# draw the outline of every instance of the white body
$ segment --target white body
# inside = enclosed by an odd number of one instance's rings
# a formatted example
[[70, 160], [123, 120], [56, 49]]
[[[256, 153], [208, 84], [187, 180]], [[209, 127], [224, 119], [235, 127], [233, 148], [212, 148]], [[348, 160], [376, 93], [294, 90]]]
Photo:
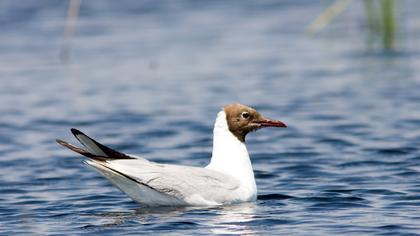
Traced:
[[239, 180], [240, 184], [239, 192], [240, 192], [242, 201], [251, 201], [256, 200], [257, 194], [257, 189], [255, 181], [254, 174], [251, 162], [245, 143], [242, 142], [230, 132], [226, 120], [226, 115], [224, 111], [220, 111], [217, 116], [213, 133], [213, 150], [210, 164], [205, 168], [220, 172], [231, 176]]
[[210, 164], [204, 168], [175, 165], [167, 165], [155, 163], [142, 158], [105, 161], [100, 161], [90, 160], [86, 162], [97, 169], [117, 187], [137, 202], [147, 205], [212, 205], [227, 204], [250, 201], [255, 201], [257, 196], [257, 190], [251, 163], [245, 144], [233, 135], [229, 130], [226, 120], [226, 115], [224, 111], [220, 111], [217, 117], [214, 129], [213, 152]]

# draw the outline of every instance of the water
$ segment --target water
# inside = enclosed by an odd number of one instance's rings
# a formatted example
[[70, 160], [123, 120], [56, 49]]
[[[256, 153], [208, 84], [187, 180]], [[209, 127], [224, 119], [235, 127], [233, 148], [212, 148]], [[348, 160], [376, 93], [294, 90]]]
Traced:
[[[327, 2], [309, 1], [210, 1], [83, 1], [76, 32], [71, 42], [71, 55], [69, 63], [60, 63], [59, 56], [67, 5], [65, 1], [0, 1], [0, 234], [106, 234], [256, 234], [311, 235], [354, 234], [397, 235], [420, 234], [420, 78], [420, 52], [416, 41], [420, 34], [418, 10], [420, 6], [415, 0], [398, 2], [399, 27], [396, 51], [383, 52], [377, 40], [372, 43], [364, 29], [365, 22], [362, 4], [355, 3], [314, 39], [302, 33], [307, 25], [326, 6]], [[212, 124], [222, 104], [238, 102], [254, 106], [268, 117], [283, 120], [290, 128], [262, 130], [248, 137], [248, 148], [252, 158], [259, 192], [257, 202], [229, 206], [170, 208], [145, 208], [133, 202], [108, 183], [103, 177], [82, 163], [82, 159], [54, 143], [55, 137], [75, 141], [68, 128], [76, 127], [115, 149], [144, 156], [153, 161], [199, 166], [206, 165], [211, 154]]]

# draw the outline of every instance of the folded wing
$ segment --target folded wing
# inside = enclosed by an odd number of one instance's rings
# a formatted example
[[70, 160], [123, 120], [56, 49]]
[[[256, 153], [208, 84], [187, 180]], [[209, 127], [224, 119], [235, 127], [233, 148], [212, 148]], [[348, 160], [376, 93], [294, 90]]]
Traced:
[[157, 191], [182, 200], [189, 204], [200, 205], [208, 205], [226, 203], [226, 199], [232, 199], [230, 194], [233, 194], [235, 189], [239, 188], [239, 181], [232, 177], [218, 172], [202, 168], [188, 166], [170, 165], [164, 165], [151, 162], [145, 163], [141, 163], [135, 160], [116, 160], [106, 163], [107, 167], [118, 172], [123, 173], [128, 177], [133, 179], [140, 183], [150, 187]]

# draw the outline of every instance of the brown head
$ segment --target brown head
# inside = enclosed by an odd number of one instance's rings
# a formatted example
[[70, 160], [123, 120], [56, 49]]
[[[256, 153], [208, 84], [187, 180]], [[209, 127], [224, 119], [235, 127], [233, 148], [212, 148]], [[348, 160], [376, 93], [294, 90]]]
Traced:
[[266, 127], [288, 127], [284, 123], [280, 121], [267, 119], [254, 109], [250, 107], [240, 104], [229, 104], [224, 107], [224, 111], [226, 115], [227, 122], [229, 129], [241, 142], [245, 142], [245, 138], [248, 133], [252, 131], [255, 131], [261, 128]]

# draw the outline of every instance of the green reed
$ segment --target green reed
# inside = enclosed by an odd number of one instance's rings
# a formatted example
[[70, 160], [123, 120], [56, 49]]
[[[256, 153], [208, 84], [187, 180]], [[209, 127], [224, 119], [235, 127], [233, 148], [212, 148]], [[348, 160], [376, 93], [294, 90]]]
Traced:
[[[384, 49], [389, 50], [395, 47], [396, 22], [395, 13], [395, 5], [394, 0], [364, 0], [365, 11], [367, 19], [367, 23], [370, 33], [371, 34], [380, 38]], [[351, 1], [349, 0], [336, 0], [327, 8], [310, 24], [305, 31], [311, 35], [315, 35], [325, 27], [336, 17], [340, 14], [350, 5]]]

